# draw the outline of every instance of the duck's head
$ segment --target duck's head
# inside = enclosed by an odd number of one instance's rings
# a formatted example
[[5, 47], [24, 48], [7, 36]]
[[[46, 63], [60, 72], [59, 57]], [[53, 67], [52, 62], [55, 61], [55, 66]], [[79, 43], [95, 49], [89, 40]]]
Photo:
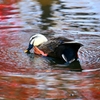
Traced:
[[30, 53], [30, 50], [34, 47], [36, 47], [42, 44], [43, 43], [48, 41], [46, 37], [44, 35], [40, 34], [36, 34], [36, 35], [31, 36], [29, 41], [29, 45], [28, 48], [23, 52], [28, 53]]

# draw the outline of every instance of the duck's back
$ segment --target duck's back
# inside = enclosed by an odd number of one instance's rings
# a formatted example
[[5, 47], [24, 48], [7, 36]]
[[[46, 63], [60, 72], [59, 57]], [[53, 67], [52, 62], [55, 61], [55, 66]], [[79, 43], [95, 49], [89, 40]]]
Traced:
[[45, 52], [43, 53], [47, 53], [49, 57], [50, 56], [60, 58], [62, 58], [62, 54], [65, 53], [67, 57], [69, 57], [70, 60], [72, 57], [76, 57], [78, 49], [80, 48], [80, 43], [77, 43], [74, 41], [73, 40], [62, 37], [56, 37], [58, 38], [53, 38], [44, 43], [37, 47], [41, 50]]
[[55, 39], [56, 40], [52, 39], [38, 46], [39, 49], [51, 56], [50, 54], [55, 52], [55, 48], [56, 48], [62, 43], [60, 41]]

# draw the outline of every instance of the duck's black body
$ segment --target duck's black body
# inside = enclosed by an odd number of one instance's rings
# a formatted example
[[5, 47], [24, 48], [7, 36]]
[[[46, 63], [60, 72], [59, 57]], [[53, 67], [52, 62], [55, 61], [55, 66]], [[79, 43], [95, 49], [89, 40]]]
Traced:
[[42, 44], [38, 46], [39, 49], [48, 54], [48, 56], [49, 56], [62, 59], [66, 61], [67, 62], [74, 61], [72, 60], [77, 60], [78, 56], [79, 55], [77, 55], [79, 48], [83, 45], [72, 40], [62, 37], [57, 37], [59, 38], [53, 38]]

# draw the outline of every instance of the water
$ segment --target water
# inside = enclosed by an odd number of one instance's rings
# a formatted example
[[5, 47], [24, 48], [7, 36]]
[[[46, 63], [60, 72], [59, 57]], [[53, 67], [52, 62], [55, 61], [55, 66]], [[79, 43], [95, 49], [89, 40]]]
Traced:
[[[78, 1], [72, 0], [48, 0], [50, 1], [44, 0], [1, 0], [0, 3], [0, 100], [99, 100], [100, 98], [100, 9], [100, 0], [76, 0]], [[73, 70], [69, 68], [62, 65], [57, 64], [59, 61], [49, 58], [44, 57], [37, 55], [31, 55], [33, 54], [28, 55], [23, 52], [27, 47], [30, 36], [37, 33], [42, 33], [48, 37], [61, 36], [65, 36], [76, 40], [85, 46], [81, 47], [78, 53], [79, 57], [80, 64], [83, 70], [84, 71], [76, 71], [77, 68]], [[75, 65], [76, 68], [79, 65]]]

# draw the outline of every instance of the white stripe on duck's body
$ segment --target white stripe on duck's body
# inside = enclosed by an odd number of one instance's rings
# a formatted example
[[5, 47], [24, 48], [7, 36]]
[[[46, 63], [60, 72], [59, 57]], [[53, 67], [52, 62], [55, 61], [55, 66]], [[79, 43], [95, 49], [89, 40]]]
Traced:
[[48, 40], [44, 35], [40, 34], [36, 34], [36, 35], [31, 36], [29, 43], [29, 45], [28, 49], [24, 52], [29, 53], [32, 48], [34, 47], [34, 53], [43, 55], [44, 56], [48, 56], [62, 59], [66, 62], [70, 62], [69, 63], [73, 62], [73, 61], [78, 59], [78, 54], [77, 54], [79, 49], [82, 45], [82, 44], [72, 40], [68, 39], [64, 37], [58, 37], [52, 38]]

